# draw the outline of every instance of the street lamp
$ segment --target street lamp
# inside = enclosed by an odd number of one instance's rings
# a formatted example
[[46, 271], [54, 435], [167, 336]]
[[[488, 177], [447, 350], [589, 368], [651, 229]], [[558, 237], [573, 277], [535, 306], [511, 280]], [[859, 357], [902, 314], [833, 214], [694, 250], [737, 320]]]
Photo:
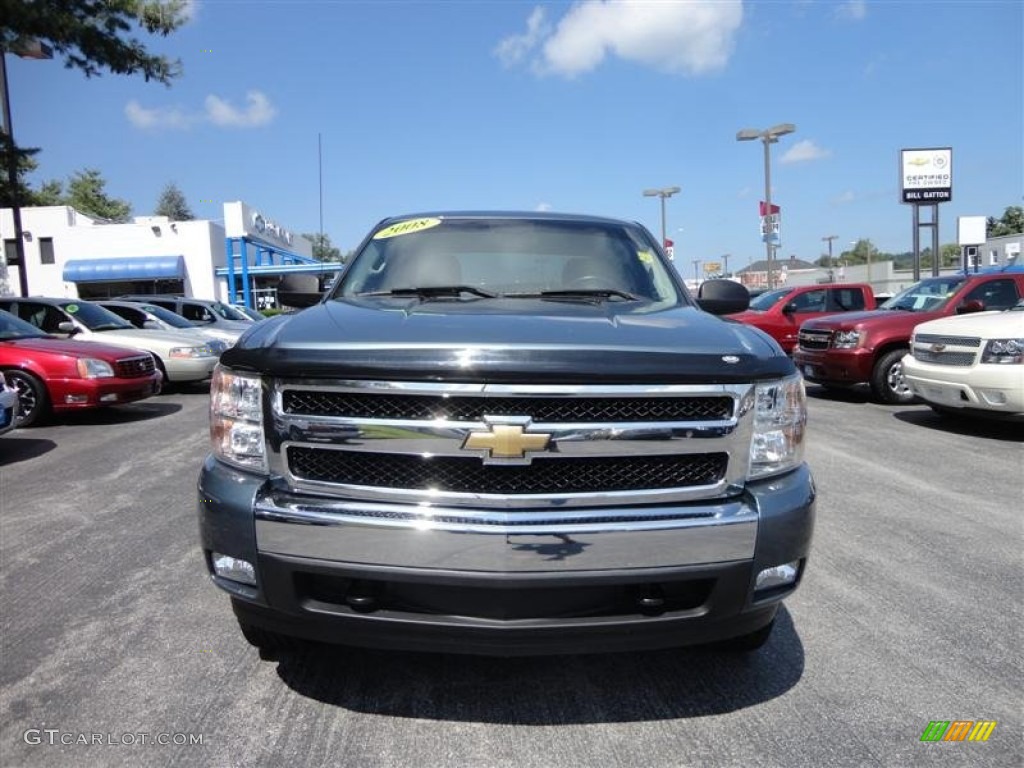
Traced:
[[[4, 128], [6, 143], [8, 181], [10, 190], [12, 214], [14, 229], [15, 251], [18, 262], [19, 284], [21, 297], [29, 296], [26, 258], [24, 250], [18, 181], [16, 149], [11, 118], [10, 101], [6, 68], [6, 50], [0, 47], [0, 89], [2, 93]], [[28, 40], [17, 44], [16, 48], [12, 48], [12, 52], [23, 58], [42, 59], [52, 59], [52, 48], [37, 40]]]
[[728, 267], [728, 262], [731, 254], [727, 253], [722, 256], [723, 264], [723, 277], [728, 277], [730, 273], [729, 274]]
[[[736, 136], [737, 141], [762, 140], [764, 146], [765, 210], [766, 221], [772, 214], [770, 171], [770, 145], [777, 142], [780, 136], [795, 132], [796, 126], [790, 123], [782, 123], [765, 130], [751, 129], [744, 129], [739, 131]], [[767, 278], [769, 290], [773, 287], [773, 255], [775, 246], [772, 241], [773, 233], [769, 232], [765, 233], [767, 265]]]
[[665, 247], [665, 243], [667, 238], [666, 231], [665, 199], [681, 191], [679, 186], [656, 189], [647, 189], [643, 191], [643, 195], [649, 197], [661, 197], [661, 234], [662, 246]]
[[699, 277], [699, 266], [702, 260], [696, 259], [693, 261], [694, 267], [695, 285], [695, 289], [699, 286], [700, 282]]
[[833, 249], [832, 242], [839, 237], [836, 235], [830, 235], [822, 238], [823, 241], [827, 241], [828, 245], [828, 272], [829, 282], [833, 282]]

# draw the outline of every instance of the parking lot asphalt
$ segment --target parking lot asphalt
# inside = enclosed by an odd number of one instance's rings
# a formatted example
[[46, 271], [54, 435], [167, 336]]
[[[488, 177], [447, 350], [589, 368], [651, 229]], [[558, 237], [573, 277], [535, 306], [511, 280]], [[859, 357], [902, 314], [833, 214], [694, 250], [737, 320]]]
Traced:
[[[768, 646], [746, 659], [703, 649], [507, 660], [307, 646], [277, 660], [261, 660], [237, 632], [227, 599], [206, 580], [197, 543], [195, 481], [207, 444], [207, 394], [201, 387], [181, 390], [119, 409], [70, 417], [0, 438], [0, 759], [3, 766], [414, 766], [418, 768], [601, 766], [1010, 766], [1024, 763], [1022, 644], [1024, 446], [1021, 426], [948, 422], [922, 406], [882, 407], [858, 393], [831, 396], [811, 386], [808, 456], [819, 490], [817, 525], [807, 579], [784, 608]], [[922, 731], [934, 720], [997, 721], [987, 742], [921, 742]]]

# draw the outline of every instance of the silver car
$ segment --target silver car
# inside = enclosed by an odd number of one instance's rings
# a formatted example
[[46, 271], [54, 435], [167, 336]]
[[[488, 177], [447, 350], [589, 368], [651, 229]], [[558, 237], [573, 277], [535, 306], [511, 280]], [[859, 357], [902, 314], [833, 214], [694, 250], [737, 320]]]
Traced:
[[182, 316], [194, 326], [226, 335], [220, 337], [233, 341], [242, 333], [250, 328], [254, 320], [233, 306], [214, 300], [157, 295], [129, 295], [116, 298], [120, 300], [159, 306]]
[[2, 372], [0, 372], [0, 435], [1, 435], [15, 428], [17, 420], [18, 407], [18, 394], [16, 389], [12, 386], [8, 384]]
[[240, 335], [241, 331], [220, 330], [195, 326], [182, 316], [160, 306], [117, 300], [101, 300], [96, 303], [111, 311], [138, 328], [188, 333], [204, 340], [219, 353], [233, 345]]
[[112, 312], [93, 302], [78, 299], [33, 297], [23, 298], [0, 298], [0, 307], [52, 335], [72, 337], [76, 340], [126, 346], [151, 352], [166, 381], [173, 383], [201, 382], [210, 379], [219, 357], [219, 351], [212, 348], [208, 341], [191, 334], [158, 330], [138, 329]]

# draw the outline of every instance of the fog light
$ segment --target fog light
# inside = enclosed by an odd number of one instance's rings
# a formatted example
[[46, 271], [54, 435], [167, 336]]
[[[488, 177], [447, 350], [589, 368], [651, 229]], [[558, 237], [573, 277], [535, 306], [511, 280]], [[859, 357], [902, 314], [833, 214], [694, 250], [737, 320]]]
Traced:
[[100, 402], [117, 402], [118, 398], [118, 393], [111, 393], [109, 394], [105, 394], [100, 396]]
[[256, 586], [256, 581], [255, 569], [251, 562], [214, 552], [211, 558], [214, 571], [217, 576], [241, 583]]
[[796, 580], [799, 568], [799, 560], [765, 569], [758, 573], [755, 584], [755, 592], [793, 584]]
[[65, 395], [64, 402], [70, 404], [79, 404], [88, 402], [88, 395], [79, 395], [70, 394]]

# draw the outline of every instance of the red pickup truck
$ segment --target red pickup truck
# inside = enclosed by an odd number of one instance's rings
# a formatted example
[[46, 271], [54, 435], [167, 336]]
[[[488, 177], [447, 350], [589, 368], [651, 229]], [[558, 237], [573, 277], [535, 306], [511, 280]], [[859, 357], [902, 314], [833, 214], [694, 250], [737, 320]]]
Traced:
[[802, 323], [810, 319], [842, 312], [872, 310], [876, 308], [876, 300], [869, 284], [855, 283], [832, 283], [778, 289], [762, 294], [751, 300], [748, 310], [727, 317], [761, 329], [773, 337], [787, 354], [791, 354], [797, 343], [799, 329]]
[[970, 312], [1009, 309], [1024, 295], [1024, 270], [1009, 270], [970, 274], [961, 273], [924, 279], [892, 297], [877, 311], [852, 313], [810, 320], [803, 324], [799, 333], [799, 345], [792, 355], [805, 380], [827, 387], [844, 387], [867, 382], [876, 397], [884, 402], [897, 404], [912, 402], [914, 395], [903, 379], [902, 358], [908, 351], [914, 328], [920, 323], [941, 317]]

